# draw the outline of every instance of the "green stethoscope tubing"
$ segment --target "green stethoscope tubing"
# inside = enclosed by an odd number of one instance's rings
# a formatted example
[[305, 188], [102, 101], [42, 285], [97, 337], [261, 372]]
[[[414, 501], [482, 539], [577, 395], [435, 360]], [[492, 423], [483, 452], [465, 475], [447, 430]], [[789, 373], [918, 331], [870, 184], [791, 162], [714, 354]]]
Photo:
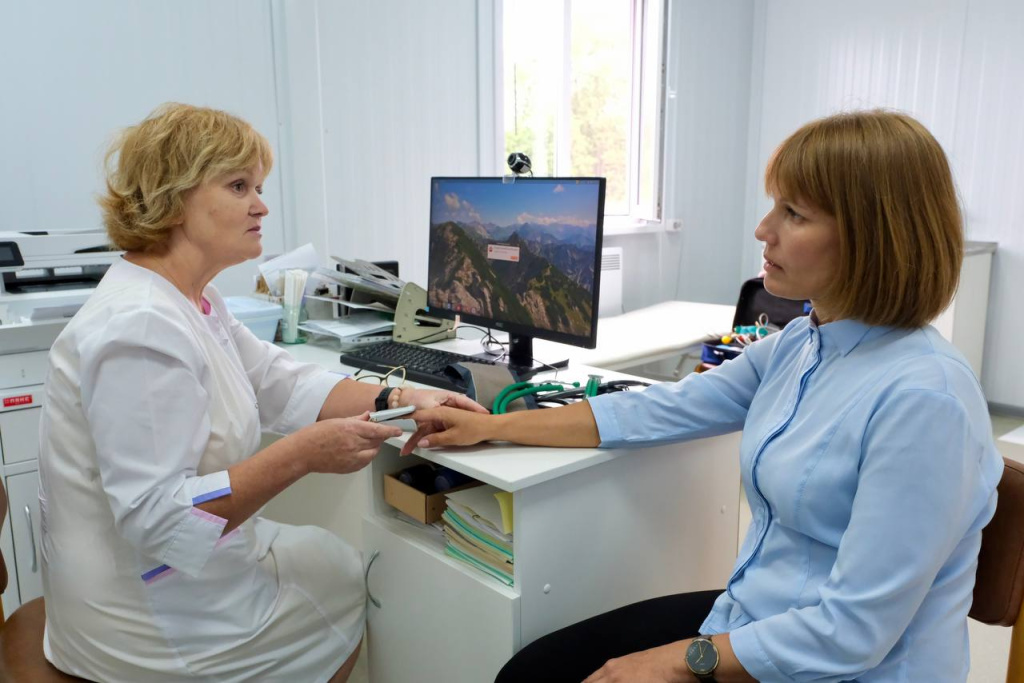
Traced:
[[494, 399], [493, 408], [493, 414], [505, 414], [508, 406], [517, 399], [528, 395], [550, 391], [555, 391], [564, 390], [569, 386], [579, 387], [579, 383], [575, 382], [570, 385], [559, 383], [548, 383], [536, 385], [529, 382], [519, 382], [507, 386], [502, 389]]

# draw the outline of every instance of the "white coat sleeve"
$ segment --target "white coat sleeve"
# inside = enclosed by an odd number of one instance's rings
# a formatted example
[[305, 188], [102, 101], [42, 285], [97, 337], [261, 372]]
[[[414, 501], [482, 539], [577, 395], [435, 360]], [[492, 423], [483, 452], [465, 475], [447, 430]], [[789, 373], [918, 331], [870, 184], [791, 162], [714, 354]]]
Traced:
[[261, 425], [266, 430], [282, 434], [289, 434], [304, 426], [315, 422], [330, 392], [346, 375], [329, 372], [318, 364], [297, 362], [283, 349], [260, 339], [230, 314], [226, 313], [225, 324], [238, 350], [245, 371], [254, 389], [259, 407]]
[[147, 557], [192, 576], [198, 576], [222, 534], [226, 520], [194, 507], [201, 503], [231, 493], [228, 473], [223, 471], [197, 477], [197, 468], [210, 436], [208, 409], [210, 398], [200, 380], [208, 370], [196, 341], [181, 324], [160, 313], [143, 309], [113, 316], [106, 326], [80, 341], [81, 390], [83, 407], [96, 448], [100, 479], [110, 505], [118, 533]]

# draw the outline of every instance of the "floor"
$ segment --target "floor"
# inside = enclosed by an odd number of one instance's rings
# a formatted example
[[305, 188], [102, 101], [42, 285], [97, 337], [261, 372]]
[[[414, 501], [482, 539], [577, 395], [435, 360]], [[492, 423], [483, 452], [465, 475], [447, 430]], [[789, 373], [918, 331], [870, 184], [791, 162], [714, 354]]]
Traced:
[[[969, 620], [969, 632], [971, 647], [971, 671], [967, 683], [996, 683], [1005, 680], [1011, 629], [1003, 627], [990, 626]], [[1024, 425], [1024, 417], [1016, 416], [992, 415], [993, 435], [996, 439], [1013, 430]], [[363, 651], [350, 678], [350, 683], [369, 683], [366, 647], [364, 642]], [[1018, 451], [1001, 450], [1004, 456], [1024, 461], [1024, 447]]]

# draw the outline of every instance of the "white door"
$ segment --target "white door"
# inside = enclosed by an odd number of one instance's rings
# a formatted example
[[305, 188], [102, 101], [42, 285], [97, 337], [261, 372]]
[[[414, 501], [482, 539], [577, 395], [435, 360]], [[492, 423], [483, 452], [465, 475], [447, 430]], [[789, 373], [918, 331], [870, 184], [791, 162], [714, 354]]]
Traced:
[[21, 604], [43, 595], [40, 562], [40, 524], [38, 490], [38, 472], [34, 471], [7, 477], [6, 484], [9, 499], [11, 527], [14, 547], [14, 563], [8, 562], [8, 568], [16, 574]]
[[443, 542], [432, 543], [401, 532], [402, 522], [364, 520], [364, 560], [369, 566], [367, 577], [369, 673], [372, 683], [478, 683], [491, 680], [516, 650], [519, 626], [519, 598], [513, 591], [471, 568], [464, 568], [443, 554]]

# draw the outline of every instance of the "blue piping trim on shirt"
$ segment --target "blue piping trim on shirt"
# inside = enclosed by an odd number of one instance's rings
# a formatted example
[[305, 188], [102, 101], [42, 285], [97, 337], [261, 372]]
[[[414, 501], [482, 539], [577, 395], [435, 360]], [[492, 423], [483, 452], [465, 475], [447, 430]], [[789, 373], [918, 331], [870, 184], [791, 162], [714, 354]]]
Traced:
[[[727, 592], [731, 598], [735, 599], [732, 589], [733, 584], [741, 576], [761, 547], [767, 534], [772, 518], [771, 508], [757, 483], [757, 466], [763, 453], [772, 440], [784, 431], [794, 418], [808, 379], [822, 361], [820, 331], [819, 336], [815, 350], [816, 357], [811, 366], [801, 376], [793, 407], [785, 421], [778, 426], [764, 439], [752, 460], [751, 469], [751, 482], [754, 489], [760, 498], [766, 510], [767, 518], [763, 528], [760, 532], [758, 540], [753, 549], [743, 563], [732, 575], [727, 583]], [[811, 340], [814, 340], [815, 330], [810, 331]]]

